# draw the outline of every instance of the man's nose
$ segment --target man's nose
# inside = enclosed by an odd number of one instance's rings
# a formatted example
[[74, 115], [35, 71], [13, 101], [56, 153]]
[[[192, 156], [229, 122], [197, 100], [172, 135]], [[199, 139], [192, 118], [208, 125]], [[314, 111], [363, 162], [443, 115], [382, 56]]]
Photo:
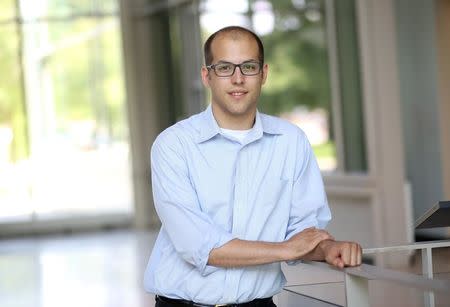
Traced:
[[233, 84], [242, 84], [244, 81], [245, 76], [242, 73], [239, 66], [236, 66], [235, 70], [232, 76], [231, 75], [231, 80]]

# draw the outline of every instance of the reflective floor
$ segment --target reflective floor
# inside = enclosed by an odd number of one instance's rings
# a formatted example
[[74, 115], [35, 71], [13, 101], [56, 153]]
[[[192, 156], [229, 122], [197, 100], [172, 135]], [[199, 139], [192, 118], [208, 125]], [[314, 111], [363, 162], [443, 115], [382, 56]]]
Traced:
[[[154, 307], [154, 296], [145, 292], [142, 283], [144, 270], [156, 236], [156, 232], [146, 232], [119, 230], [96, 233], [82, 233], [53, 236], [42, 236], [0, 240], [0, 307]], [[274, 298], [279, 307], [318, 306], [331, 306], [327, 302], [334, 302], [333, 306], [346, 304], [342, 284], [337, 283], [333, 276], [324, 271], [312, 271], [307, 265], [283, 266], [290, 288]], [[371, 285], [370, 296], [371, 306], [398, 306], [418, 307], [423, 306], [423, 293], [414, 289], [398, 287], [389, 283], [376, 283]], [[434, 252], [435, 278], [450, 279], [450, 247]], [[440, 293], [436, 298], [436, 307], [449, 306], [450, 296]], [[420, 274], [420, 258], [414, 256], [407, 271]], [[307, 301], [310, 295], [324, 301]], [[327, 288], [324, 280], [335, 288]], [[304, 284], [314, 284], [307, 288]]]
[[111, 231], [95, 234], [90, 233], [59, 236], [6, 240], [0, 240], [0, 307], [7, 307], [91, 307], [123, 307], [127, 306], [140, 307], [149, 307], [154, 306], [154, 297], [143, 290], [142, 282], [144, 269], [152, 246], [156, 237], [156, 233], [123, 231]]

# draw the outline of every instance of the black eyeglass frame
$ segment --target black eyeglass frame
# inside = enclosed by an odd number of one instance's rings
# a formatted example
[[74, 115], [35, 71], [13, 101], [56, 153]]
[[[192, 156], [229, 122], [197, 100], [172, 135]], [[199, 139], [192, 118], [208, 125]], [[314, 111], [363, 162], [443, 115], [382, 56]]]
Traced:
[[[260, 61], [246, 61], [239, 64], [235, 64], [230, 62], [221, 62], [214, 64], [208, 65], [205, 67], [209, 70], [211, 70], [212, 69], [217, 77], [219, 77], [224, 78], [233, 76], [237, 67], [239, 67], [241, 74], [245, 76], [254, 76], [260, 74], [263, 68], [263, 63]], [[215, 67], [223, 64], [229, 64], [233, 65], [233, 69], [230, 75], [219, 75], [216, 71]], [[255, 63], [259, 65], [259, 70], [255, 73], [249, 74], [244, 73], [242, 69], [242, 65], [248, 64], [250, 63]]]

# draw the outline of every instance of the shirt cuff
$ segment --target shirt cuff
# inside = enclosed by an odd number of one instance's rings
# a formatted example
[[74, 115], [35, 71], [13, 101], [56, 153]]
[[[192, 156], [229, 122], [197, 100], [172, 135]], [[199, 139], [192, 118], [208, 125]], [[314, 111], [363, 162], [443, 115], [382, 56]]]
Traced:
[[207, 265], [209, 259], [209, 255], [212, 249], [221, 247], [222, 246], [236, 237], [229, 233], [224, 231], [218, 231], [213, 234], [210, 233], [208, 236], [209, 237], [204, 245], [198, 252], [196, 256], [194, 261], [196, 266], [199, 270], [202, 276], [206, 276], [222, 268], [219, 267]]

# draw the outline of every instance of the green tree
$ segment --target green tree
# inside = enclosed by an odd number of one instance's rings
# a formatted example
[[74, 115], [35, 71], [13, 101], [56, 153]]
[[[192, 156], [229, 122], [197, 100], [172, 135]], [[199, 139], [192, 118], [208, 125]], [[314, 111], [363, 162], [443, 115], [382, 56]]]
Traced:
[[0, 125], [4, 125], [12, 129], [13, 133], [13, 137], [11, 151], [11, 159], [16, 160], [26, 157], [28, 154], [27, 131], [23, 90], [20, 52], [20, 29], [14, 18], [17, 16], [16, 7], [16, 2], [13, 0], [4, 0], [0, 2], [0, 20], [3, 20], [0, 24]]
[[265, 47], [265, 61], [270, 65], [269, 80], [264, 88], [260, 101], [260, 106], [263, 111], [274, 114], [292, 110], [295, 106], [302, 105], [311, 108], [321, 107], [328, 110], [330, 97], [325, 26], [325, 14], [323, 1], [307, 1], [305, 7], [295, 7], [292, 0], [271, 1], [275, 17], [275, 27], [273, 32], [262, 37]]

